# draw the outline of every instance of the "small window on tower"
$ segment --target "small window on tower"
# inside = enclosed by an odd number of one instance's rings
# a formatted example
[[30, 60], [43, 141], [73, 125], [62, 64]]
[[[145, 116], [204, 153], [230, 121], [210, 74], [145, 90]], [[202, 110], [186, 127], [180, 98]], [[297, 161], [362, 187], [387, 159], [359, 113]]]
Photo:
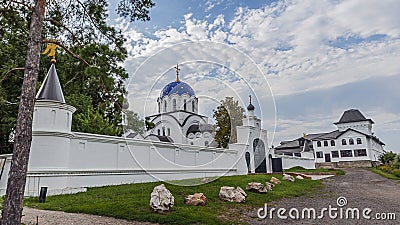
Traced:
[[186, 111], [186, 99], [184, 99], [184, 103], [183, 110]]
[[192, 112], [195, 112], [195, 101], [193, 99], [192, 104]]

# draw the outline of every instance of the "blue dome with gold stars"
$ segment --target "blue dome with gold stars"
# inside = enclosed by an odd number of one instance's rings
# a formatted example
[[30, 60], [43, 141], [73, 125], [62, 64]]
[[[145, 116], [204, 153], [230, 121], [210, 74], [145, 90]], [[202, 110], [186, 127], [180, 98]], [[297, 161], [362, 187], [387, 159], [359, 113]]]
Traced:
[[180, 95], [187, 94], [190, 96], [194, 96], [195, 94], [194, 90], [187, 83], [179, 81], [175, 81], [168, 84], [164, 87], [161, 93], [161, 98], [167, 95], [176, 94]]

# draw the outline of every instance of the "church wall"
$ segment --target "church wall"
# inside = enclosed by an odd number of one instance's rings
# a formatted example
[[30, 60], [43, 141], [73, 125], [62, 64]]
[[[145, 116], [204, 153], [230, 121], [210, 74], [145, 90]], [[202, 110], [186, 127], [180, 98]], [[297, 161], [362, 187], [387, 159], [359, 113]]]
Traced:
[[[158, 180], [172, 180], [201, 177], [246, 174], [248, 171], [238, 171], [235, 163], [238, 159], [239, 151], [209, 147], [159, 142], [145, 140], [125, 139], [121, 137], [114, 137], [94, 134], [72, 133], [66, 139], [65, 134], [49, 131], [47, 136], [34, 134], [26, 188], [26, 195], [36, 195], [42, 186], [48, 186], [48, 194], [72, 193], [83, 190], [87, 187], [110, 185], [115, 185], [125, 183], [148, 182]], [[4, 172], [0, 184], [0, 194], [4, 196], [8, 171]], [[7, 165], [12, 161], [7, 161]]]

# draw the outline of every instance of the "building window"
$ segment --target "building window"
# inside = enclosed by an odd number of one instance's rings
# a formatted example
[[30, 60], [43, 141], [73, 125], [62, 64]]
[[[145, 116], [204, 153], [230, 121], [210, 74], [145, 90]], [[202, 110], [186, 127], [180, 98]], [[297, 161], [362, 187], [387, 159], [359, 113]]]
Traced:
[[333, 140], [331, 140], [331, 146], [335, 146], [335, 141]]
[[346, 139], [342, 139], [342, 145], [347, 145]]
[[299, 157], [301, 157], [301, 153], [294, 153], [294, 156]]
[[316, 153], [317, 158], [323, 158], [323, 152], [321, 151], [317, 152]]
[[350, 150], [340, 150], [340, 156], [343, 157], [352, 157], [352, 151]]
[[282, 155], [289, 156], [293, 156], [293, 153], [285, 153]]
[[176, 111], [177, 105], [176, 99], [173, 99], [173, 110]]
[[170, 128], [167, 128], [167, 135], [170, 136]]
[[205, 146], [208, 146], [209, 144], [209, 142], [207, 141], [205, 141]]
[[354, 141], [351, 137], [349, 140], [349, 144], [352, 145], [354, 145]]
[[162, 127], [162, 135], [165, 136], [165, 127]]
[[367, 156], [367, 154], [366, 149], [355, 149], [354, 152], [354, 156], [356, 157]]
[[324, 146], [328, 146], [328, 141], [326, 139], [324, 142]]
[[317, 147], [321, 147], [321, 142], [319, 141], [317, 141]]
[[192, 142], [189, 144], [193, 145], [195, 143]]
[[332, 157], [333, 158], [339, 158], [339, 152], [337, 151], [331, 151]]
[[160, 134], [160, 129], [157, 130], [158, 134], [159, 136]]
[[192, 104], [192, 112], [195, 112], [195, 101], [193, 99]]
[[186, 99], [184, 99], [184, 103], [183, 110], [186, 111]]
[[165, 100], [164, 105], [164, 112], [168, 111], [167, 110], [167, 102]]
[[356, 138], [357, 144], [362, 144], [361, 138], [357, 138], [357, 140]]

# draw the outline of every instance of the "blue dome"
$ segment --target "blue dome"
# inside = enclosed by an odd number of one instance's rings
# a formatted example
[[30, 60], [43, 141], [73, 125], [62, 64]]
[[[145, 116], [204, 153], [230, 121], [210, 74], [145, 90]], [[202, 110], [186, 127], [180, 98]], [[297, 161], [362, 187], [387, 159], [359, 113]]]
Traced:
[[180, 95], [187, 94], [190, 96], [194, 96], [195, 94], [194, 90], [189, 85], [184, 82], [178, 81], [174, 81], [176, 82], [172, 82], [165, 86], [161, 93], [161, 97], [163, 97], [167, 95], [176, 94]]

